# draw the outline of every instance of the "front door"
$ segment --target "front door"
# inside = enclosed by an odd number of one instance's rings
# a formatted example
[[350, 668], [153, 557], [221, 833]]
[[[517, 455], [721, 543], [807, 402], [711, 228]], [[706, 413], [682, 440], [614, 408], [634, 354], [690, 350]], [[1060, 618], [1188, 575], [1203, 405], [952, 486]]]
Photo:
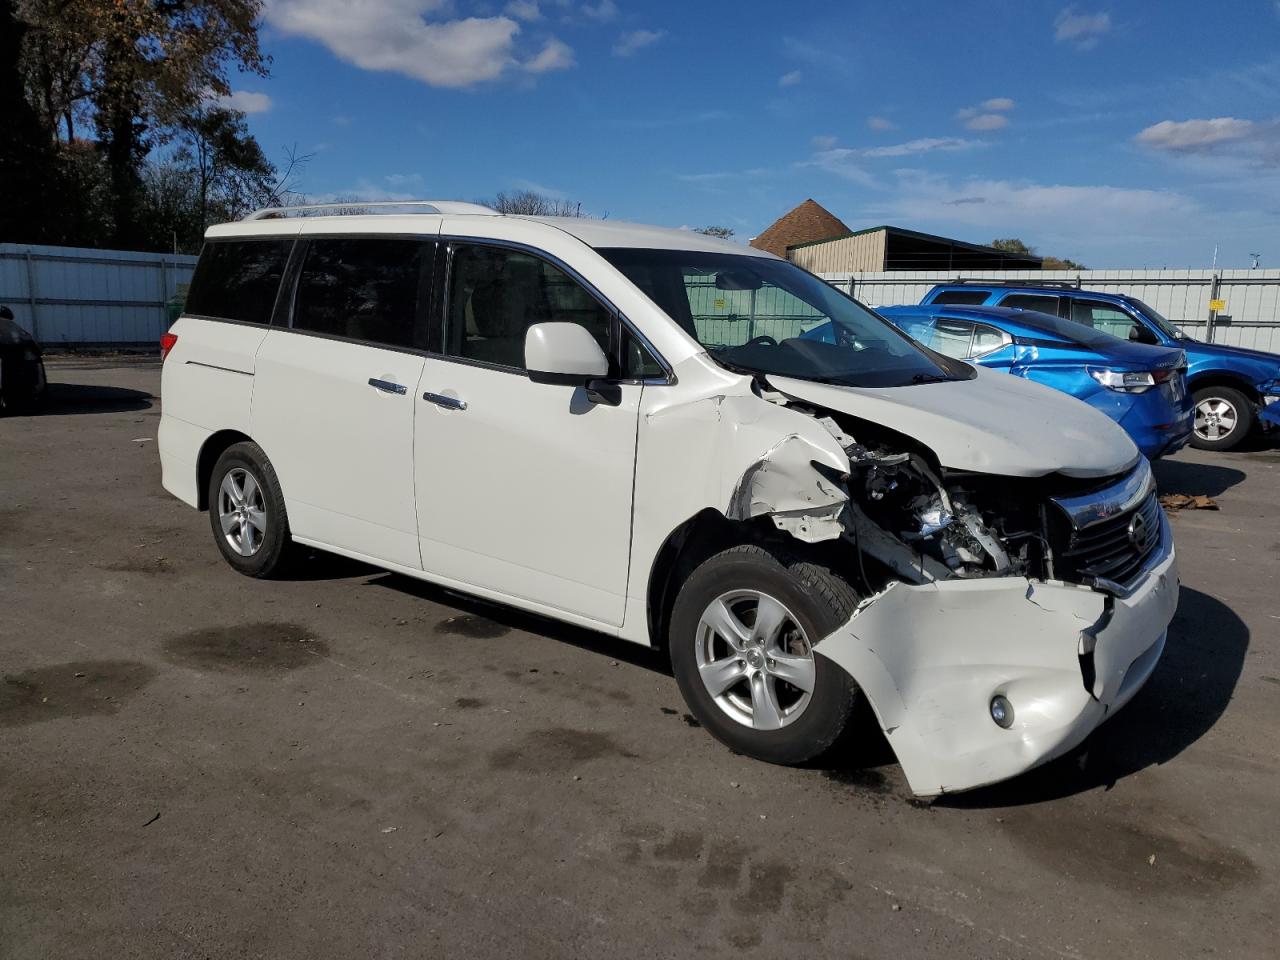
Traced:
[[443, 355], [427, 358], [415, 395], [415, 471], [421, 550], [425, 572], [463, 585], [609, 625], [622, 623], [628, 567], [640, 384], [621, 384], [618, 405], [593, 402], [582, 387], [532, 383], [522, 367], [525, 333], [530, 324], [546, 321], [579, 322], [610, 352], [612, 312], [566, 272], [529, 252], [485, 244], [454, 242], [449, 257]]
[[258, 351], [252, 413], [253, 433], [278, 472], [294, 536], [405, 567], [420, 568], [413, 484], [413, 427], [415, 392], [424, 364], [425, 333], [434, 241], [346, 237], [308, 240], [292, 308], [292, 329], [272, 329]]

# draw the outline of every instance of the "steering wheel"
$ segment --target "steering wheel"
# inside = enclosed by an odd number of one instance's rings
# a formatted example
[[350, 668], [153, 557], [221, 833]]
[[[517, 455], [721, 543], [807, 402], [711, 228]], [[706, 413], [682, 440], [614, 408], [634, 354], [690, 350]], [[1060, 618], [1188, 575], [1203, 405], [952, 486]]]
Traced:
[[749, 340], [744, 346], [749, 346], [759, 344], [770, 346], [778, 346], [778, 342], [773, 337], [766, 335], [759, 335]]

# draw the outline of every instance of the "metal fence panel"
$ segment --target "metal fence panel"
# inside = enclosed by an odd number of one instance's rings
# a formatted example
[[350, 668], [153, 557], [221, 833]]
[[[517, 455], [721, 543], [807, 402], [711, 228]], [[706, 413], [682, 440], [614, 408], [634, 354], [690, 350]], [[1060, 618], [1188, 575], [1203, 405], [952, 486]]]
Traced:
[[129, 344], [155, 344], [169, 323], [169, 305], [188, 285], [197, 260], [196, 256], [0, 243], [0, 302], [10, 307], [21, 324], [46, 345]]
[[[1280, 270], [1232, 270], [1184, 269], [1180, 270], [1003, 271], [952, 272], [934, 271], [906, 271], [820, 274], [823, 278], [872, 307], [919, 303], [934, 285], [962, 279], [1008, 280], [1013, 282], [1057, 280], [1079, 285], [1080, 289], [1125, 294], [1142, 300], [1194, 337], [1219, 343], [1280, 353]], [[1225, 309], [1211, 319], [1210, 301], [1215, 298], [1226, 302]]]

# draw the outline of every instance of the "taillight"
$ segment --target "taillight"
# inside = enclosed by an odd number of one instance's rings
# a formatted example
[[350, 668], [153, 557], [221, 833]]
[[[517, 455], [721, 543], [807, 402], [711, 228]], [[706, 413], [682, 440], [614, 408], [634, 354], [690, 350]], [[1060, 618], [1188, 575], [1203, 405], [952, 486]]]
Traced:
[[173, 333], [167, 332], [162, 334], [160, 341], [161, 359], [164, 360], [178, 341], [178, 336]]

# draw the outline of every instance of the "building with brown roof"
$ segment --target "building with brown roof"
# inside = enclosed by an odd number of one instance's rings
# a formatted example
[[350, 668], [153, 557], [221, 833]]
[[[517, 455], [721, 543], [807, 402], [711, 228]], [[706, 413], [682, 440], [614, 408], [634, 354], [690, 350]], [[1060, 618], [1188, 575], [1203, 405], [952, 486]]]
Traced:
[[749, 241], [752, 246], [786, 258], [788, 247], [844, 236], [852, 232], [848, 226], [811, 198], [805, 201], [780, 218], [758, 236]]

